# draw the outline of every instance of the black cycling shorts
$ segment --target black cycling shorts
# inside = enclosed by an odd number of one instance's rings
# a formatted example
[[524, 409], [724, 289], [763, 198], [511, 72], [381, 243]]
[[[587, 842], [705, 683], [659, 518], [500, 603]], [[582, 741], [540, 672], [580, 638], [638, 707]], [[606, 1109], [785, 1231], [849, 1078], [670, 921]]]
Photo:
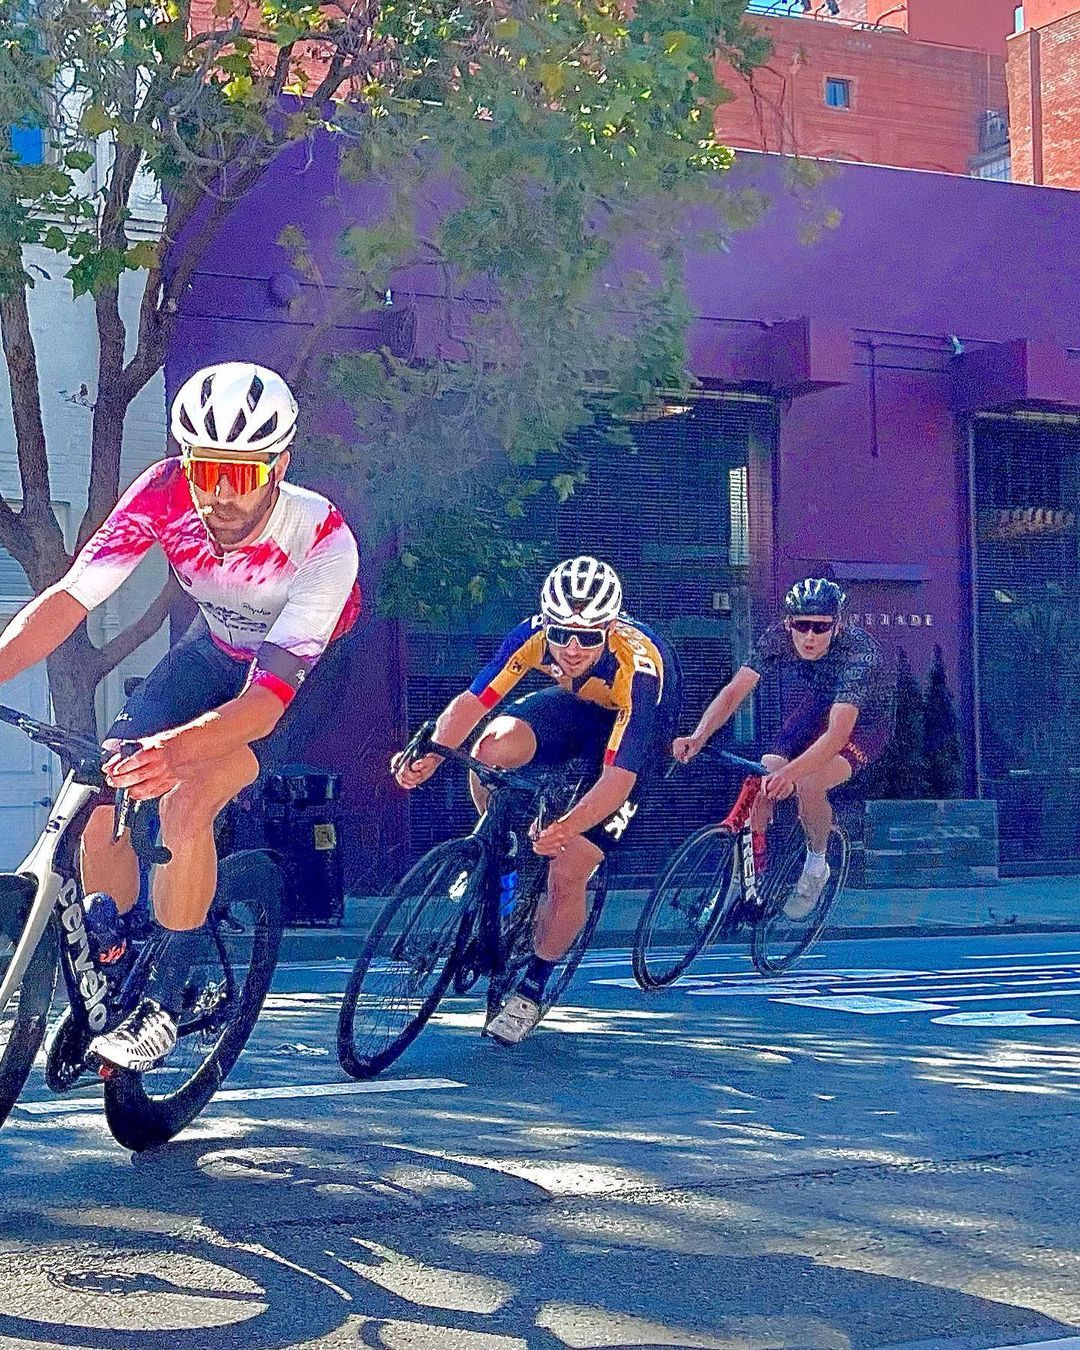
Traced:
[[[537, 751], [531, 763], [541, 768], [579, 766], [589, 788], [602, 773], [605, 750], [616, 718], [615, 711], [586, 701], [561, 688], [553, 687], [530, 693], [511, 702], [499, 710], [499, 714], [515, 718], [529, 724], [537, 741]], [[623, 841], [670, 749], [669, 717], [662, 719], [663, 725], [626, 801], [613, 815], [585, 833], [584, 837], [607, 854]]]
[[237, 697], [246, 685], [251, 662], [238, 660], [218, 648], [204, 629], [201, 633], [186, 637], [169, 651], [132, 693], [107, 734], [107, 739], [136, 740], [181, 726]]

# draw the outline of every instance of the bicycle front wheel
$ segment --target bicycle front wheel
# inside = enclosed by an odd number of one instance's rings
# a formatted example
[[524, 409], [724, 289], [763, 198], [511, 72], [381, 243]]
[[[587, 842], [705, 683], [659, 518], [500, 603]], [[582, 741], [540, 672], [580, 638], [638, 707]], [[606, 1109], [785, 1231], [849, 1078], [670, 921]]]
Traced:
[[[54, 921], [50, 921], [41, 938], [18, 987], [0, 1015], [0, 1126], [4, 1123], [21, 1093], [43, 1040], [57, 971], [57, 945]], [[16, 944], [35, 894], [35, 884], [28, 878], [17, 875], [0, 875], [0, 982], [4, 978], [13, 958]]]
[[342, 1068], [357, 1080], [374, 1077], [402, 1054], [419, 1034], [439, 1004], [450, 983], [461, 947], [471, 928], [484, 875], [485, 849], [478, 839], [469, 837], [435, 845], [402, 879], [376, 921], [348, 981], [338, 1022], [337, 1045]]
[[849, 863], [849, 842], [840, 825], [834, 825], [826, 849], [829, 877], [821, 894], [809, 912], [803, 913], [795, 894], [806, 856], [806, 840], [802, 826], [795, 822], [786, 832], [776, 850], [770, 844], [764, 874], [758, 880], [761, 910], [752, 930], [751, 955], [754, 966], [761, 974], [776, 974], [786, 971], [818, 940], [828, 921], [829, 915], [845, 885]]
[[220, 866], [218, 890], [207, 926], [204, 958], [189, 972], [177, 1047], [160, 1066], [141, 1074], [120, 1069], [106, 1078], [104, 1089], [106, 1120], [119, 1144], [137, 1152], [162, 1144], [184, 1129], [206, 1106], [234, 1066], [255, 1025], [272, 981], [282, 934], [283, 880], [280, 869], [266, 851], [245, 851], [225, 857]]
[[704, 827], [684, 842], [665, 868], [647, 902], [637, 926], [632, 955], [633, 974], [642, 990], [656, 990], [670, 985], [687, 970], [741, 899], [742, 890], [734, 881], [736, 835], [725, 825], [716, 824]]

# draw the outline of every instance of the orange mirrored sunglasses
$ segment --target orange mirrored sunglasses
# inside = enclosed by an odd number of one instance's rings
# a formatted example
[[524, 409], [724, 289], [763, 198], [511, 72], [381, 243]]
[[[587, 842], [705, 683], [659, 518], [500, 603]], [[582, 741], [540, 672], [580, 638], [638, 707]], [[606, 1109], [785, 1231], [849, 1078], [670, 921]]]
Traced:
[[200, 491], [209, 495], [215, 494], [222, 481], [228, 482], [234, 493], [241, 496], [267, 486], [277, 457], [270, 460], [218, 460], [210, 458], [194, 458], [185, 456], [182, 460], [183, 469], [192, 485]]

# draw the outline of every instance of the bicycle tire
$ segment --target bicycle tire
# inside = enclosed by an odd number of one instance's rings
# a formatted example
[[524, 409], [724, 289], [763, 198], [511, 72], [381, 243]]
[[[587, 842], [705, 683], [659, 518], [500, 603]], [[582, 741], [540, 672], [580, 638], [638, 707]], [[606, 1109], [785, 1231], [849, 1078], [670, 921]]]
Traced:
[[771, 849], [766, 871], [758, 885], [763, 906], [751, 929], [751, 959], [756, 970], [765, 976], [786, 972], [819, 939], [827, 923], [829, 915], [845, 886], [850, 860], [850, 848], [846, 833], [838, 824], [834, 824], [827, 846], [830, 877], [814, 908], [805, 916], [794, 920], [785, 915], [784, 906], [803, 865], [805, 854], [805, 836], [801, 826], [796, 823], [788, 833], [775, 864]]
[[[242, 905], [250, 915], [250, 951], [245, 975], [231, 1001], [236, 1012], [217, 1029], [211, 1017], [209, 1028], [218, 1031], [215, 1040], [188, 1078], [173, 1090], [157, 1093], [158, 1075], [164, 1075], [170, 1063], [144, 1074], [119, 1069], [104, 1080], [105, 1116], [113, 1136], [123, 1146], [137, 1153], [169, 1141], [201, 1113], [234, 1067], [258, 1019], [273, 978], [282, 936], [284, 880], [281, 869], [267, 851], [253, 850], [230, 855], [220, 863], [218, 892], [214, 904], [216, 915], [214, 950], [227, 990], [235, 961], [222, 930], [231, 918], [246, 930], [239, 917]], [[206, 983], [198, 996], [203, 998], [211, 985]]]
[[[486, 848], [479, 839], [470, 836], [437, 844], [406, 873], [383, 908], [350, 974], [338, 1019], [337, 1044], [339, 1062], [347, 1074], [361, 1081], [375, 1076], [392, 1063], [413, 1043], [436, 1009], [452, 981], [462, 945], [473, 924], [486, 866]], [[358, 1020], [384, 1007], [391, 1018], [402, 1002], [402, 1025], [369, 1035]], [[431, 942], [424, 943], [421, 934], [430, 929]], [[418, 982], [431, 980], [429, 988]]]
[[[673, 855], [657, 882], [639, 918], [632, 950], [632, 966], [635, 979], [643, 990], [652, 991], [668, 987], [685, 972], [723, 925], [726, 917], [742, 898], [741, 887], [729, 885], [738, 835], [722, 824], [711, 824], [692, 834]], [[659, 942], [659, 934], [670, 931], [659, 925], [667, 910], [684, 915], [685, 930], [677, 941]], [[674, 956], [662, 955], [675, 947]]]
[[[0, 1016], [0, 1126], [4, 1123], [21, 1094], [43, 1041], [57, 973], [58, 949], [55, 923], [51, 920], [43, 933], [16, 994]], [[36, 892], [34, 880], [15, 874], [0, 875], [0, 916], [4, 921], [0, 941], [0, 978], [15, 948], [10, 936], [20, 932]]]
[[[599, 865], [587, 884], [585, 922], [568, 951], [556, 966], [549, 979], [541, 1006], [540, 1021], [558, 1003], [573, 978], [587, 950], [600, 918], [607, 891], [607, 866], [605, 858]], [[489, 978], [487, 1001], [487, 1021], [498, 1012], [510, 991], [522, 975], [533, 953], [533, 931], [536, 913], [544, 888], [523, 908], [521, 919], [513, 926], [509, 947], [503, 952], [499, 970]]]

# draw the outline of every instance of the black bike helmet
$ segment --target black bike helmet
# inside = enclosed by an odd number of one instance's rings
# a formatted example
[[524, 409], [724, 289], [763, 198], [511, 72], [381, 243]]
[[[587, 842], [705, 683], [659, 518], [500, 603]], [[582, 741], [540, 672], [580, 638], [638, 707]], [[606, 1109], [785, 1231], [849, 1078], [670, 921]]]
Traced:
[[784, 612], [790, 616], [813, 615], [826, 615], [839, 619], [846, 597], [839, 585], [833, 581], [821, 578], [807, 578], [793, 585], [784, 598]]

